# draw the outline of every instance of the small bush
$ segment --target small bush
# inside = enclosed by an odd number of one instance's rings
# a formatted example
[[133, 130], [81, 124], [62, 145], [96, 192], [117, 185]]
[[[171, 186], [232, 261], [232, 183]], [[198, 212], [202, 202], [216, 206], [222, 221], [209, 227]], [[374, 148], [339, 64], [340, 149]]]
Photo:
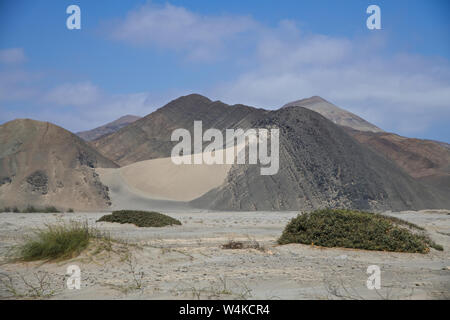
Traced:
[[48, 206], [42, 210], [46, 213], [60, 213], [60, 212], [56, 207], [52, 206]]
[[436, 250], [440, 251], [444, 251], [444, 250], [443, 246], [432, 241], [428, 239], [429, 241], [429, 246], [435, 249]]
[[33, 213], [38, 212], [36, 208], [34, 206], [30, 206], [30, 205], [28, 206], [21, 212], [26, 213]]
[[27, 261], [40, 260], [50, 260], [71, 258], [78, 255], [81, 251], [87, 247], [91, 238], [98, 237], [98, 233], [94, 230], [89, 228], [87, 222], [82, 223], [78, 222], [72, 222], [64, 224], [48, 225], [44, 228], [36, 231], [34, 236], [27, 240], [18, 250], [18, 256], [19, 260]]
[[66, 211], [69, 213], [74, 213], [74, 210], [71, 208], [70, 208]]
[[229, 240], [228, 242], [222, 245], [222, 249], [253, 249], [261, 251], [265, 251], [265, 248], [259, 244], [260, 243], [255, 240], [249, 241], [243, 241], [245, 242], [239, 241]]
[[439, 250], [443, 248], [432, 241], [429, 237], [424, 234], [423, 229], [413, 224], [397, 218], [389, 217], [378, 214], [347, 210], [338, 210], [326, 209], [303, 214], [296, 217], [289, 222], [278, 241], [279, 244], [297, 243], [310, 244], [326, 247], [340, 247], [370, 250], [418, 253], [424, 253], [429, 252], [429, 246]]
[[107, 222], [115, 222], [123, 224], [126, 223], [130, 223], [134, 224], [139, 227], [161, 227], [171, 225], [181, 225], [181, 222], [178, 220], [163, 214], [156, 212], [140, 211], [124, 210], [111, 212], [112, 214], [101, 217], [98, 222], [102, 221]]
[[57, 208], [53, 206], [49, 206], [42, 208], [37, 208], [31, 205], [29, 205], [21, 212], [24, 213], [58, 213], [60, 212]]
[[21, 213], [19, 212], [26, 213], [60, 213], [60, 211], [54, 206], [49, 206], [42, 208], [37, 208], [29, 204], [26, 208], [21, 211], [16, 207], [10, 208], [11, 207], [0, 208], [0, 212], [10, 212]]
[[244, 246], [243, 242], [236, 241], [232, 240], [230, 240], [230, 241], [223, 245], [222, 246], [223, 249], [243, 249], [244, 247]]

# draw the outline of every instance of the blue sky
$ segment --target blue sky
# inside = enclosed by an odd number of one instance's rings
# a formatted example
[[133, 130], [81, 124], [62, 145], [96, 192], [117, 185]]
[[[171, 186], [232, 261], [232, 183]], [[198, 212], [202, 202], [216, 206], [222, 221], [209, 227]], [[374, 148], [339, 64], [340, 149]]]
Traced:
[[[115, 0], [105, 1], [17, 0], [0, 2], [0, 123], [22, 117], [51, 121], [72, 131], [89, 129], [105, 123], [125, 114], [145, 115], [180, 95], [196, 92], [227, 103], [240, 103], [266, 108], [275, 109], [292, 100], [318, 95], [361, 116], [386, 130], [408, 136], [450, 141], [450, 1], [359, 1], [286, 1], [123, 1]], [[67, 30], [66, 25], [66, 7], [76, 3], [81, 9], [81, 30]], [[381, 7], [381, 30], [368, 30], [366, 26], [366, 9], [371, 3]]]

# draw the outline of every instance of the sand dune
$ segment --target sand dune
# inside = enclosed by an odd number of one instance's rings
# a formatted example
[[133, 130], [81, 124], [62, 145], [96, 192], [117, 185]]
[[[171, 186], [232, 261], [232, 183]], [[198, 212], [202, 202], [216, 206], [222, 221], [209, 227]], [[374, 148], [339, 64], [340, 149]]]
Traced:
[[[115, 169], [96, 169], [102, 182], [109, 186], [111, 190], [111, 196], [114, 204], [115, 198], [124, 197], [126, 193], [155, 200], [165, 200], [186, 202], [197, 198], [210, 190], [219, 186], [223, 183], [231, 167], [231, 164], [214, 164], [210, 165], [202, 164], [185, 164], [175, 165], [170, 158], [162, 158], [137, 162], [127, 166]], [[120, 191], [118, 190], [117, 181], [121, 181], [122, 187]]]
[[121, 176], [120, 172], [114, 169], [98, 168], [96, 170], [103, 184], [109, 186], [109, 194], [111, 201], [111, 205], [110, 210], [120, 210], [124, 209], [137, 210], [157, 210], [161, 211], [168, 210], [184, 210], [189, 208], [186, 202], [166, 200], [159, 200], [128, 185]]

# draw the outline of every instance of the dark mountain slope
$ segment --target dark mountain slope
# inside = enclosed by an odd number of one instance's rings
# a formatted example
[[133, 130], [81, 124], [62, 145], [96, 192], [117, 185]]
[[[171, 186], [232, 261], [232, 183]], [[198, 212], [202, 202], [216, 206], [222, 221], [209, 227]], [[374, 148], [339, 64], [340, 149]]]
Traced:
[[280, 169], [277, 175], [269, 176], [259, 175], [259, 165], [234, 165], [224, 184], [192, 202], [194, 206], [223, 210], [227, 209], [242, 210], [309, 210], [328, 207], [340, 207], [377, 210], [396, 210], [434, 208], [449, 208], [450, 204], [444, 195], [435, 193], [420, 182], [415, 180], [392, 162], [354, 140], [343, 129], [317, 113], [301, 107], [288, 107], [267, 114], [265, 120], [254, 120], [252, 127], [280, 127]]

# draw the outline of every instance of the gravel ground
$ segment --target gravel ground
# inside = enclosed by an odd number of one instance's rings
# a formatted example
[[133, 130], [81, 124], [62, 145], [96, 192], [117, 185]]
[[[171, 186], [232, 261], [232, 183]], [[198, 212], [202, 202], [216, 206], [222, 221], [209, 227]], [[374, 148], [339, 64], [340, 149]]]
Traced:
[[[3, 280], [0, 284], [0, 298], [96, 299], [310, 299], [450, 299], [450, 211], [440, 210], [427, 210], [418, 212], [385, 213], [410, 221], [426, 228], [433, 240], [444, 246], [444, 251], [431, 250], [428, 254], [395, 253], [333, 248], [326, 248], [297, 244], [278, 246], [276, 242], [286, 224], [298, 212], [219, 212], [197, 211], [168, 211], [164, 213], [180, 220], [184, 225], [160, 228], [146, 228], [95, 221], [106, 213], [71, 213], [59, 214], [37, 213], [0, 213], [0, 273]], [[85, 221], [110, 235], [113, 241], [96, 241], [78, 257], [60, 262], [38, 262], [18, 263], [9, 261], [10, 250], [38, 228], [46, 224], [72, 220]], [[381, 290], [369, 290], [366, 286], [368, 265], [379, 265], [381, 272]], [[81, 289], [69, 290], [66, 286], [68, 265], [78, 265], [81, 271]], [[220, 248], [231, 240], [241, 241], [249, 248], [230, 250]]]

